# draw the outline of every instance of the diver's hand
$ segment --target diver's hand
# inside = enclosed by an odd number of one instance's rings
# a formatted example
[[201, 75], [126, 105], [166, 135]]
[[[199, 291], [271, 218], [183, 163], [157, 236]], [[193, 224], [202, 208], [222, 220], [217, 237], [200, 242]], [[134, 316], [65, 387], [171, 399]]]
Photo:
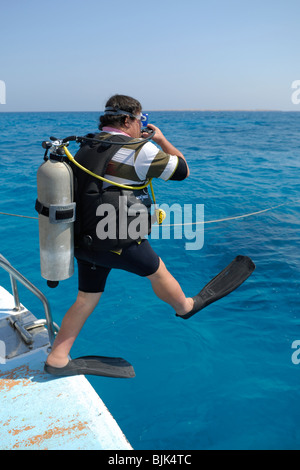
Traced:
[[[187, 177], [189, 174], [189, 169], [186, 160], [181, 152], [168, 141], [160, 129], [152, 124], [148, 124], [147, 127], [155, 132], [154, 137], [153, 135], [152, 140], [160, 146], [163, 151], [164, 152], [169, 154], [170, 155], [175, 155], [184, 160], [187, 166], [187, 171], [188, 169]], [[142, 133], [142, 137], [145, 137], [149, 134], [145, 133]]]
[[[153, 141], [159, 145], [162, 146], [164, 142], [168, 141], [167, 140], [160, 129], [152, 124], [148, 124], [147, 127], [155, 132], [154, 136], [152, 138]], [[148, 135], [147, 131], [146, 133], [142, 133], [142, 137], [147, 137]]]
[[149, 123], [147, 127], [155, 131], [155, 133], [152, 139], [153, 141], [159, 145], [164, 152], [169, 154], [172, 155], [176, 155], [180, 157], [184, 158], [181, 152], [170, 143], [159, 128]]

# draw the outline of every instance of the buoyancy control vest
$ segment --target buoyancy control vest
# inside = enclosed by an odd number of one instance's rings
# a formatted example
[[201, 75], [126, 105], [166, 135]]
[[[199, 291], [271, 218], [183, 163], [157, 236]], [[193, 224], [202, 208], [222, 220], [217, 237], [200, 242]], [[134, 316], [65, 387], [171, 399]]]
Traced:
[[[127, 246], [133, 242], [138, 242], [151, 232], [151, 200], [147, 188], [134, 190], [121, 188], [113, 185], [103, 188], [103, 182], [71, 164], [73, 169], [75, 186], [76, 218], [74, 230], [75, 238], [75, 245], [98, 251], [117, 251]], [[94, 141], [86, 141], [75, 155], [76, 161], [94, 173], [103, 177], [106, 173], [107, 166], [121, 145], [115, 145], [111, 142], [129, 142], [132, 138], [122, 134], [113, 135], [102, 132], [98, 135], [90, 134], [86, 136], [101, 140], [101, 144]], [[137, 147], [146, 143], [141, 142]]]

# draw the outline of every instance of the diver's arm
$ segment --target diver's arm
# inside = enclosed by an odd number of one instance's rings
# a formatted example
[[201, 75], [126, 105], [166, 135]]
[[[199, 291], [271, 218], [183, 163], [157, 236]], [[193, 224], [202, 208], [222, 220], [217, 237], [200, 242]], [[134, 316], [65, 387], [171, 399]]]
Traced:
[[149, 128], [154, 130], [156, 132], [155, 133], [152, 140], [160, 146], [163, 151], [163, 152], [167, 153], [171, 155], [175, 155], [182, 159], [183, 159], [186, 164], [187, 168], [187, 176], [189, 176], [189, 168], [184, 156], [181, 152], [168, 141], [159, 128], [151, 124], [147, 124]]

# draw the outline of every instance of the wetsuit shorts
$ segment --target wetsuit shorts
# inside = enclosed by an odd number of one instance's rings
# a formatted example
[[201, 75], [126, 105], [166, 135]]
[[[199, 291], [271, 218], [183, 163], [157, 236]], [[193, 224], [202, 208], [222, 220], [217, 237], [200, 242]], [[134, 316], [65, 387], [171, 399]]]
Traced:
[[121, 254], [110, 252], [97, 252], [79, 248], [75, 248], [75, 255], [78, 265], [78, 288], [80, 291], [93, 293], [102, 292], [104, 291], [107, 278], [111, 269], [120, 269], [142, 276], [148, 276], [155, 273], [159, 266], [159, 258], [147, 240], [143, 240], [140, 244], [134, 242], [130, 245], [122, 250]]

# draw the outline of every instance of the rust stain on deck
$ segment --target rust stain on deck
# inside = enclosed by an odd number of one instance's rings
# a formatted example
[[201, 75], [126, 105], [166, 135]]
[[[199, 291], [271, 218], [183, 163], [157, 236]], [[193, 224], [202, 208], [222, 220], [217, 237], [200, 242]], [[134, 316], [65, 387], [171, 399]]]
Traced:
[[[79, 421], [69, 426], [54, 426], [44, 431], [43, 433], [34, 435], [24, 440], [18, 441], [13, 445], [13, 449], [25, 448], [34, 446], [37, 447], [45, 446], [44, 449], [47, 450], [47, 440], [57, 437], [63, 437], [67, 435], [74, 439], [78, 439], [87, 434], [88, 433], [83, 432], [87, 427], [88, 423]], [[31, 427], [24, 428], [23, 429], [15, 430], [12, 433], [16, 435], [27, 430]]]
[[23, 365], [5, 372], [0, 372], [0, 391], [9, 391], [16, 386], [22, 385], [24, 387], [32, 385], [33, 382], [29, 378], [38, 374], [42, 374], [40, 370], [36, 370], [30, 369], [28, 365]]

